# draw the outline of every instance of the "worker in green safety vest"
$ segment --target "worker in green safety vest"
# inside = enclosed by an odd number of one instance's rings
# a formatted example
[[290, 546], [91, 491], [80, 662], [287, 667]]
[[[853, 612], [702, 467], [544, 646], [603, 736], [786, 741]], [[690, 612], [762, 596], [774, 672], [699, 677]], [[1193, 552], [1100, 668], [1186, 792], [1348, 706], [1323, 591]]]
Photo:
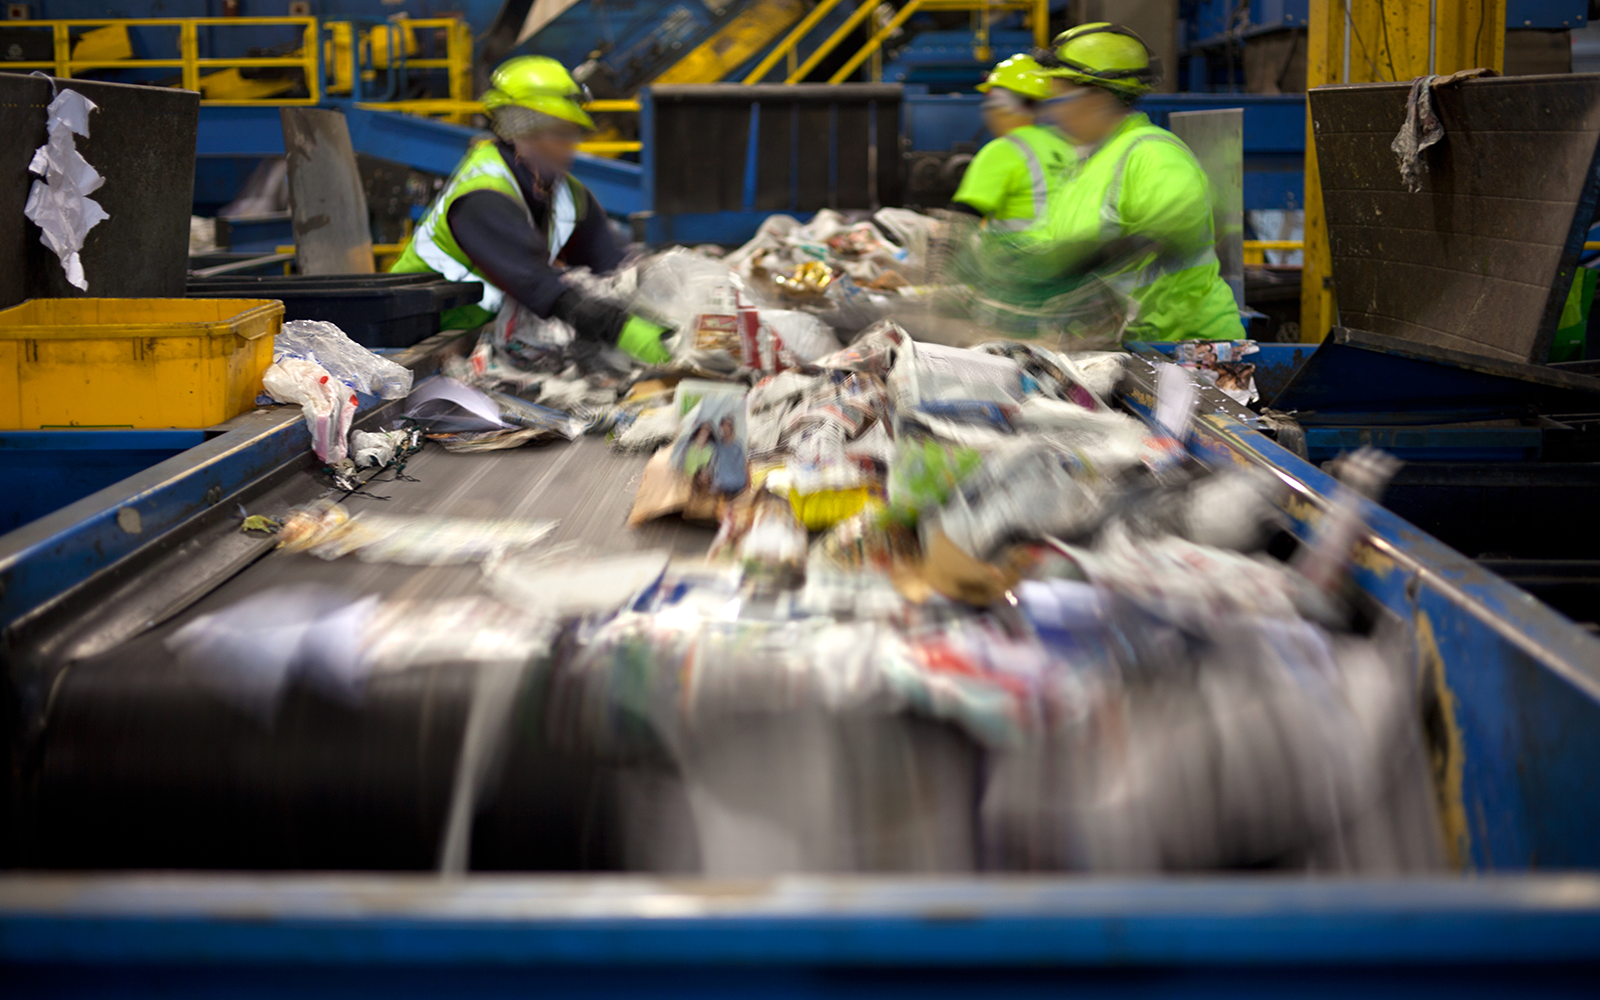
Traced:
[[460, 163], [392, 269], [396, 272], [434, 272], [453, 280], [482, 280], [485, 291], [480, 302], [444, 313], [440, 322], [447, 328], [473, 328], [494, 319], [508, 295], [541, 318], [556, 317], [570, 324], [580, 342], [618, 348], [647, 363], [663, 363], [671, 357], [661, 341], [668, 331], [609, 302], [586, 296], [563, 281], [558, 262], [602, 273], [614, 269], [624, 258], [597, 198], [570, 173], [579, 140], [594, 125], [582, 106], [588, 95], [559, 62], [546, 56], [523, 56], [508, 61], [495, 70], [483, 101], [498, 140], [477, 143]]
[[999, 63], [977, 89], [985, 95], [981, 110], [986, 127], [997, 137], [983, 147], [972, 160], [952, 201], [952, 209], [985, 218], [991, 228], [1019, 232], [1043, 223], [1047, 219], [1049, 198], [1059, 179], [1078, 156], [1055, 129], [1035, 122], [1035, 102], [1051, 97], [1051, 81], [1032, 57], [1018, 54]]
[[1042, 72], [1052, 79], [1052, 95], [1039, 103], [1042, 116], [1048, 116], [1077, 148], [1081, 156], [1053, 192], [1047, 236], [1060, 247], [1096, 246], [1104, 280], [1139, 303], [1137, 314], [1126, 332], [1125, 340], [1237, 339], [1244, 335], [1237, 304], [1228, 285], [1219, 277], [1208, 176], [1185, 144], [1132, 107], [1160, 78], [1148, 46], [1132, 31], [1106, 22], [1081, 25], [1057, 36], [1053, 52], [1039, 54]]

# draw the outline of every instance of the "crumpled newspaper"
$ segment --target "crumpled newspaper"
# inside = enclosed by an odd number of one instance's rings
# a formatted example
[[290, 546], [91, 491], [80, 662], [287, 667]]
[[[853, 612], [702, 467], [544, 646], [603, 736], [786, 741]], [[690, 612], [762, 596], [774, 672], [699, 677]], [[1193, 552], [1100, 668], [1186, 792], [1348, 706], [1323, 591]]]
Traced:
[[29, 166], [29, 171], [45, 179], [34, 181], [24, 210], [26, 217], [42, 229], [41, 241], [59, 257], [68, 281], [80, 290], [87, 291], [88, 285], [79, 255], [89, 230], [109, 216], [98, 203], [88, 196], [103, 186], [104, 179], [75, 149], [74, 133], [89, 137], [88, 114], [98, 106], [78, 92], [66, 88], [60, 92], [48, 107], [47, 142], [36, 150]]

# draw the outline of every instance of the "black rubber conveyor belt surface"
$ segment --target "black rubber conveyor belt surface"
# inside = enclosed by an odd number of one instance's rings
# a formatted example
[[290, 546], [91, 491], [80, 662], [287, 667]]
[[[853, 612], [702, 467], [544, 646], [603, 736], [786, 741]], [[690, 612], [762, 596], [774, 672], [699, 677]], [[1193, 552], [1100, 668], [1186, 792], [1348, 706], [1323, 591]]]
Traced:
[[[271, 552], [172, 619], [68, 667], [55, 687], [42, 737], [28, 758], [19, 859], [23, 865], [57, 868], [425, 869], [435, 867], [472, 689], [472, 672], [447, 664], [373, 677], [359, 706], [343, 704], [296, 684], [269, 721], [222, 702], [175, 661], [164, 640], [185, 623], [274, 587], [316, 583], [352, 593], [427, 600], [480, 593], [478, 566], [412, 567]], [[618, 454], [596, 437], [575, 442], [473, 454], [452, 454], [432, 442], [406, 465], [407, 480], [386, 473], [345, 502], [351, 511], [559, 520], [544, 546], [561, 546], [577, 558], [661, 547], [688, 555], [704, 552], [711, 532], [673, 519], [629, 529], [625, 522], [647, 457]], [[615, 868], [612, 811], [622, 768], [551, 750], [537, 734], [542, 693], [533, 682], [518, 701], [518, 722], [495, 786], [507, 793], [486, 796], [473, 829], [472, 867], [561, 870]], [[276, 514], [325, 490], [324, 475], [299, 473], [250, 505], [253, 512]]]

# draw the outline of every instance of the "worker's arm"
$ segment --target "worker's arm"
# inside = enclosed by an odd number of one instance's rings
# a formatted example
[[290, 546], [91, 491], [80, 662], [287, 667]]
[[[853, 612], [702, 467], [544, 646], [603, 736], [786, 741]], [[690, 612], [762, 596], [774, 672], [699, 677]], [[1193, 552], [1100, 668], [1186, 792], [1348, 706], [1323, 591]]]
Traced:
[[[526, 215], [514, 201], [501, 193], [486, 190], [469, 192], [452, 202], [447, 220], [456, 243], [491, 282], [542, 319], [554, 316], [570, 324], [579, 338], [621, 348], [644, 361], [657, 364], [669, 357], [661, 344], [662, 330], [634, 317], [619, 305], [583, 295], [567, 286], [550, 260], [549, 244], [543, 231], [529, 223]], [[605, 217], [590, 193], [589, 206], [562, 253], [567, 262], [607, 271], [619, 264], [623, 256], [607, 228]]]
[[958, 211], [965, 209], [980, 216], [992, 217], [1007, 201], [1018, 170], [1026, 172], [1027, 167], [1020, 154], [1012, 143], [1003, 139], [996, 139], [985, 145], [974, 157], [968, 166], [956, 193], [952, 198], [952, 208]]
[[604, 209], [592, 192], [584, 188], [587, 205], [572, 234], [560, 253], [560, 257], [568, 266], [585, 267], [596, 273], [610, 272], [624, 261], [625, 251], [618, 244]]
[[450, 205], [447, 221], [452, 237], [477, 268], [493, 284], [541, 318], [550, 317], [556, 300], [568, 289], [550, 260], [550, 251], [545, 232], [530, 224], [524, 210], [507, 195], [489, 189], [465, 193]]

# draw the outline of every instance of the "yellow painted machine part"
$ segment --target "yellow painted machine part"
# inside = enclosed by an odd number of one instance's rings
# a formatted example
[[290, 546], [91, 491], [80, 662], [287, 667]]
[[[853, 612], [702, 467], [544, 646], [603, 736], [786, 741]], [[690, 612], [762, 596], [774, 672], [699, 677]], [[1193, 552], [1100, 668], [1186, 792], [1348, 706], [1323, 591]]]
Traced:
[[297, 80], [290, 78], [256, 79], [244, 77], [239, 69], [229, 69], [205, 75], [200, 78], [200, 92], [204, 100], [252, 101], [263, 100], [289, 92], [297, 85]]
[[719, 82], [781, 36], [806, 14], [804, 0], [760, 0], [755, 4], [732, 19], [720, 30], [654, 79], [655, 84], [682, 84]]
[[[1328, 84], [1410, 80], [1431, 72], [1444, 75], [1475, 67], [1503, 70], [1506, 0], [1440, 0], [1436, 8], [1433, 65], [1429, 66], [1429, 4], [1396, 0], [1310, 0], [1307, 88]], [[1314, 143], [1314, 131], [1308, 106], [1305, 164], [1305, 260], [1302, 276], [1301, 333], [1303, 342], [1321, 342], [1333, 325], [1336, 309], [1329, 244]], [[1347, 33], [1350, 52], [1344, 51]]]
[[262, 374], [272, 361], [273, 341], [282, 323], [283, 305], [279, 301], [252, 299], [82, 299], [37, 299], [0, 312], [0, 429], [36, 429], [47, 427], [199, 428], [218, 424], [252, 408], [262, 385]]
[[133, 59], [133, 52], [126, 25], [114, 24], [82, 33], [72, 48], [73, 61], [96, 62], [106, 62]]

